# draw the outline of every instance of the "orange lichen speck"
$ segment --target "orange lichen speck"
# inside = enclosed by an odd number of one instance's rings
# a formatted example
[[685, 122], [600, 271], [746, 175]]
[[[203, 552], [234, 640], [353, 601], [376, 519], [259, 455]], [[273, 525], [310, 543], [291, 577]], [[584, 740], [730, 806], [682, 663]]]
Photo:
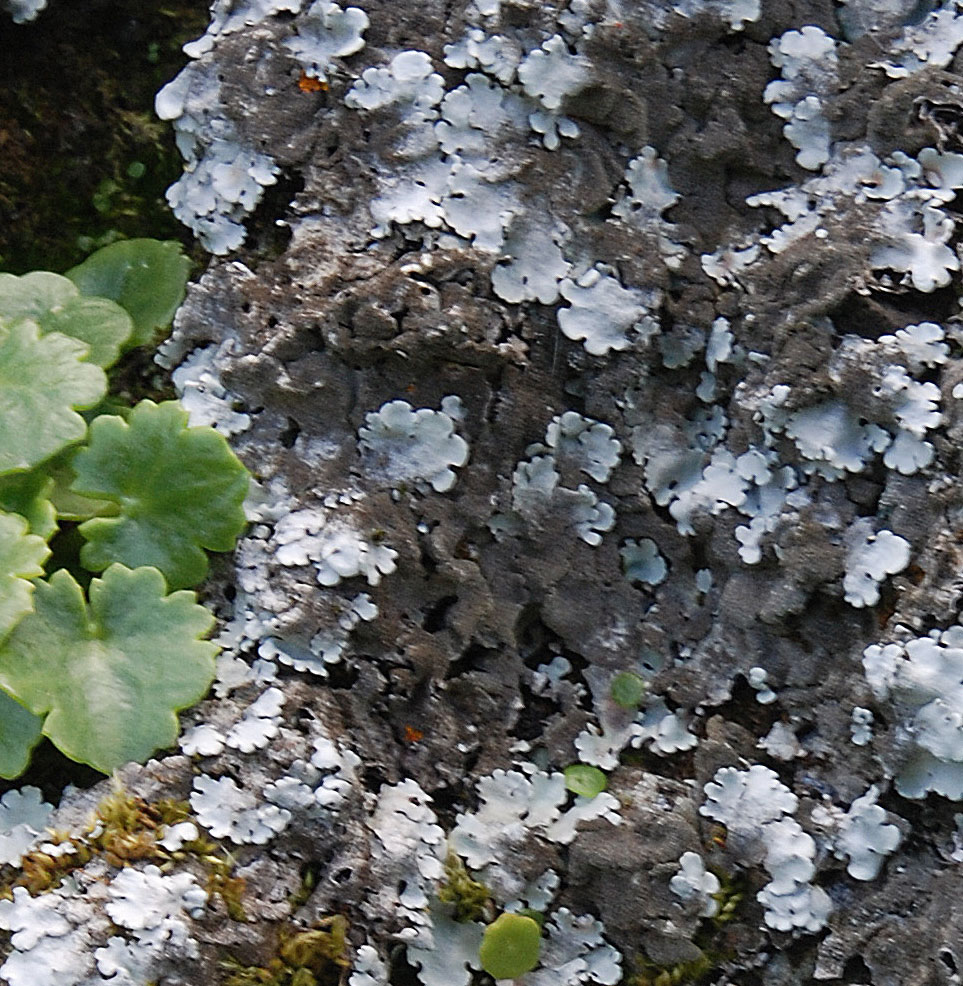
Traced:
[[309, 75], [302, 70], [298, 83], [299, 89], [303, 92], [316, 92], [329, 90], [328, 83], [317, 78]]

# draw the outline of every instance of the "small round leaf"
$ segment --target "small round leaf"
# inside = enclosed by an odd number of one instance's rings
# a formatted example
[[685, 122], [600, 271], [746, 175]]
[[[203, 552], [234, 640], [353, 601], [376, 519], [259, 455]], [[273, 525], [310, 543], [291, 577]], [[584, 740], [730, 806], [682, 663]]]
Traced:
[[541, 945], [541, 934], [539, 926], [532, 918], [514, 913], [507, 912], [502, 914], [485, 929], [479, 953], [482, 968], [496, 980], [516, 978], [534, 969], [538, 963]]
[[189, 590], [167, 594], [162, 573], [152, 568], [129, 569], [116, 564], [91, 582], [89, 607], [76, 580], [63, 568], [35, 586], [34, 612], [23, 618], [0, 648], [0, 685], [36, 715], [45, 716], [43, 731], [67, 756], [107, 773], [130, 761], [144, 761], [157, 749], [173, 745], [179, 729], [177, 712], [202, 698], [213, 679], [217, 644], [197, 639], [209, 632], [215, 620]]
[[78, 528], [87, 542], [81, 553], [81, 563], [92, 571], [99, 571], [116, 561], [133, 568], [151, 564], [163, 573], [172, 589], [195, 585], [205, 577], [208, 565], [204, 550], [230, 551], [247, 522], [242, 507], [249, 485], [248, 473], [220, 434], [208, 427], [187, 427], [188, 415], [177, 401], [156, 404], [146, 399], [133, 408], [128, 420], [105, 414], [92, 421], [88, 445], [77, 453], [72, 464], [77, 477], [70, 489], [83, 495], [117, 502], [120, 513], [114, 517], [98, 517], [87, 521]]
[[627, 671], [619, 673], [613, 677], [610, 688], [610, 693], [614, 702], [621, 707], [629, 710], [638, 709], [645, 695], [646, 687], [644, 679], [636, 673]]
[[593, 798], [606, 789], [607, 783], [606, 775], [599, 768], [587, 764], [575, 763], [564, 769], [565, 784], [566, 788], [577, 795]]

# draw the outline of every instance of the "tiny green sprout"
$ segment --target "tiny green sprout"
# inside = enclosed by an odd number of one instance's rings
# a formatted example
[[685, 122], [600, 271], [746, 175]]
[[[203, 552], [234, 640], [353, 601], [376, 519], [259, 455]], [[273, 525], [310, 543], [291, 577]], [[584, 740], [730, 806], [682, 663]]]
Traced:
[[580, 763], [576, 763], [565, 768], [564, 773], [566, 788], [573, 793], [592, 799], [605, 790], [607, 786], [607, 777], [598, 767]]
[[645, 695], [646, 687], [645, 682], [641, 676], [634, 672], [624, 671], [615, 675], [611, 682], [610, 693], [614, 702], [621, 707], [630, 710], [638, 709]]
[[515, 913], [504, 912], [485, 929], [479, 953], [482, 968], [496, 980], [516, 978], [534, 969], [538, 962], [541, 945], [541, 930], [538, 923], [530, 917]]

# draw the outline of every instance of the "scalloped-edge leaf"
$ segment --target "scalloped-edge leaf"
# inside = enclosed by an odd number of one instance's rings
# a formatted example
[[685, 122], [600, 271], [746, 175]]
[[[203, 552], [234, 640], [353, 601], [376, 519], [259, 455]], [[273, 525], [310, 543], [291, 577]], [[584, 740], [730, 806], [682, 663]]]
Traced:
[[[72, 464], [74, 458], [79, 449], [69, 449], [45, 463], [42, 468], [45, 474], [50, 477], [51, 485], [48, 496], [58, 518], [76, 522], [85, 521], [94, 517], [116, 515], [119, 511], [118, 504], [113, 501], [96, 499], [78, 494], [70, 488], [76, 477]], [[2, 486], [0, 486], [0, 496], [2, 496]]]
[[210, 427], [187, 427], [188, 415], [177, 401], [156, 404], [146, 399], [133, 408], [128, 421], [107, 414], [92, 421], [88, 446], [79, 450], [72, 463], [77, 477], [71, 488], [82, 495], [116, 501], [120, 506], [119, 516], [93, 518], [78, 528], [87, 542], [80, 553], [83, 566], [96, 572], [117, 561], [132, 568], [150, 564], [162, 571], [172, 589], [196, 585], [207, 574], [208, 562], [204, 549], [228, 552], [247, 523], [242, 506], [249, 487], [249, 475], [224, 438]]
[[42, 737], [43, 718], [33, 714], [0, 688], [0, 777], [10, 779], [18, 776], [26, 769], [33, 749]]
[[57, 332], [79, 340], [89, 347], [85, 361], [107, 368], [115, 362], [122, 346], [133, 333], [134, 325], [130, 316], [120, 305], [104, 297], [84, 297], [76, 285], [66, 277], [45, 271], [36, 271], [20, 276], [0, 273], [0, 319], [7, 324], [23, 317], [37, 322], [43, 334]]
[[0, 640], [9, 632], [33, 609], [32, 598], [35, 584], [30, 579], [39, 578], [44, 574], [43, 565], [51, 552], [43, 538], [28, 533], [28, 521], [18, 514], [0, 512]]
[[44, 716], [43, 733], [69, 757], [107, 773], [131, 761], [144, 761], [157, 749], [172, 746], [180, 729], [176, 712], [197, 702], [206, 692], [213, 678], [218, 645], [200, 638], [210, 632], [215, 617], [196, 601], [195, 593], [183, 590], [167, 595], [163, 576], [154, 568], [130, 569], [114, 564], [101, 577], [91, 580], [88, 606], [80, 586], [66, 570], [59, 570], [36, 587], [34, 612], [24, 617], [0, 648], [0, 685], [36, 715]]
[[28, 522], [30, 533], [48, 540], [57, 529], [57, 513], [51, 500], [54, 482], [42, 468], [20, 473], [14, 473], [0, 477], [0, 511], [22, 515]]
[[140, 238], [115, 242], [97, 251], [79, 265], [66, 272], [66, 277], [75, 283], [83, 295], [106, 298], [116, 302], [125, 309], [133, 320], [134, 332], [128, 344], [132, 347], [152, 342], [155, 332], [168, 326], [184, 297], [190, 263], [178, 242]]
[[27, 470], [70, 444], [83, 438], [87, 429], [86, 422], [74, 409], [94, 406], [106, 390], [106, 377], [102, 369], [83, 360], [88, 346], [57, 332], [41, 336], [37, 322], [24, 319], [6, 327], [0, 327], [0, 475]]

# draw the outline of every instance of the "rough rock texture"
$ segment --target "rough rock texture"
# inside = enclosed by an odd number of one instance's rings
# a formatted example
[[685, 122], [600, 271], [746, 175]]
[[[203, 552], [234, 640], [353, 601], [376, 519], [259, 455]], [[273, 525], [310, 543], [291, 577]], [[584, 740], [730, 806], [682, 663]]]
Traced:
[[[211, 583], [225, 647], [215, 696], [185, 716], [184, 753], [128, 773], [127, 790], [146, 799], [190, 796], [193, 817], [231, 848], [248, 923], [233, 920], [216, 894], [190, 926], [197, 947], [161, 950], [137, 982], [227, 982], [223, 956], [267, 968], [286, 920], [303, 929], [337, 913], [349, 920], [350, 985], [477, 982], [477, 922], [453, 923], [438, 898], [448, 846], [491, 891], [493, 914], [515, 900], [549, 915], [542, 966], [520, 983], [655, 982], [661, 968], [719, 983], [873, 982], [879, 986], [958, 982], [962, 843], [952, 801], [963, 799], [963, 732], [959, 446], [963, 379], [956, 192], [963, 187], [957, 47], [963, 40], [958, 6], [864, 3], [636, 2], [484, 0], [406, 4], [356, 0], [368, 23], [332, 3], [260, 2], [216, 5], [211, 33], [162, 113], [175, 121], [194, 175], [177, 194], [219, 257], [191, 289], [162, 357], [192, 414], [223, 429], [258, 481], [250, 532]], [[716, 905], [669, 890], [683, 852], [697, 852], [724, 883]], [[590, 799], [567, 796], [559, 771], [580, 759], [608, 772], [608, 791]], [[90, 953], [106, 938], [96, 903], [71, 921]], [[613, 679], [627, 671], [646, 684], [640, 709], [613, 700]], [[78, 816], [68, 794], [57, 824], [68, 829]], [[319, 38], [310, 58], [288, 41]], [[172, 865], [200, 873], [190, 852]]]

